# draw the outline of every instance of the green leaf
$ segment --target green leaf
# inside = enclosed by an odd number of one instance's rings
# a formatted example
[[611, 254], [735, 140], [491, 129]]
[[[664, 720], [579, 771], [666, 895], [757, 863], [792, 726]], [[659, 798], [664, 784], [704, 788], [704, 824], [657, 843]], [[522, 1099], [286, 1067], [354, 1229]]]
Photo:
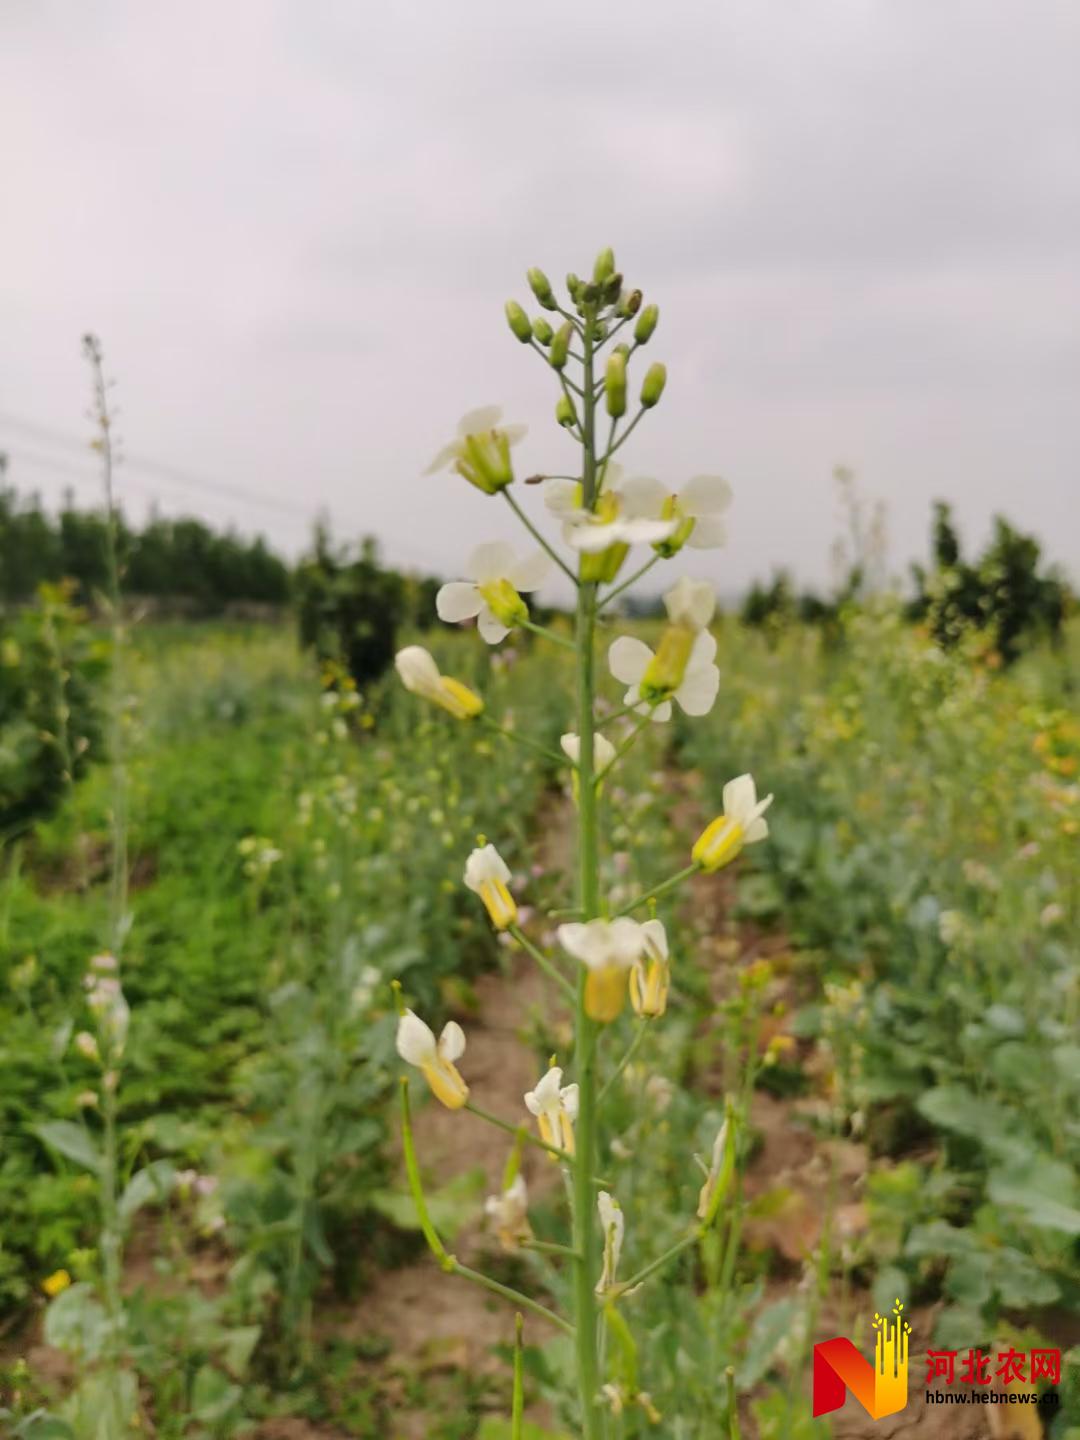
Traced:
[[106, 1314], [92, 1286], [86, 1283], [78, 1283], [62, 1291], [52, 1302], [46, 1311], [43, 1330], [45, 1343], [58, 1349], [90, 1359], [96, 1359], [102, 1351], [107, 1327]]
[[755, 1318], [750, 1331], [746, 1351], [738, 1372], [737, 1383], [741, 1391], [751, 1390], [767, 1373], [781, 1344], [788, 1336], [799, 1314], [800, 1304], [796, 1299], [786, 1298], [764, 1307]]
[[197, 1371], [192, 1385], [191, 1406], [193, 1417], [208, 1424], [215, 1424], [225, 1419], [238, 1403], [243, 1393], [240, 1387], [232, 1383], [224, 1373], [210, 1365], [204, 1365]]
[[119, 1198], [118, 1213], [120, 1220], [126, 1225], [143, 1205], [155, 1200], [161, 1202], [168, 1198], [175, 1180], [175, 1169], [171, 1161], [161, 1159], [150, 1163], [134, 1174]]
[[894, 1301], [898, 1299], [906, 1305], [909, 1298], [910, 1284], [909, 1278], [903, 1270], [891, 1264], [882, 1268], [875, 1277], [872, 1291], [875, 1308], [881, 1314], [886, 1315], [891, 1312]]
[[[476, 1434], [476, 1440], [511, 1440], [511, 1420], [488, 1416], [482, 1422]], [[549, 1430], [524, 1419], [521, 1432], [522, 1440], [573, 1440], [565, 1431], [556, 1432]]]
[[965, 1087], [958, 1085], [945, 1085], [928, 1090], [917, 1100], [917, 1108], [923, 1116], [938, 1128], [969, 1137], [989, 1146], [1008, 1139], [1015, 1126], [1015, 1117], [993, 1101], [981, 1100]]
[[47, 1145], [61, 1154], [66, 1158], [96, 1174], [100, 1174], [102, 1169], [102, 1158], [89, 1132], [80, 1125], [67, 1121], [53, 1121], [34, 1126], [34, 1133]]
[[223, 1333], [222, 1358], [229, 1372], [240, 1379], [245, 1373], [261, 1333], [261, 1327], [256, 1325], [231, 1328]]

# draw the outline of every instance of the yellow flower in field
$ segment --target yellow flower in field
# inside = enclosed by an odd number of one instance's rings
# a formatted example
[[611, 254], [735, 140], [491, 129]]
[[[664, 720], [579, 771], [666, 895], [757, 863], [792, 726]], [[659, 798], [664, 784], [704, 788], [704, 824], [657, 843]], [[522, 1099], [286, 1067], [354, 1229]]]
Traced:
[[501, 407], [489, 406], [469, 412], [459, 421], [457, 437], [439, 451], [425, 473], [429, 474], [450, 467], [486, 494], [494, 494], [510, 485], [514, 478], [509, 450], [527, 434], [527, 427], [519, 424], [500, 426]]
[[644, 953], [632, 966], [629, 977], [629, 990], [632, 1008], [642, 1018], [658, 1018], [665, 1013], [670, 982], [670, 961], [666, 931], [661, 921], [653, 918], [640, 926], [644, 945]]
[[400, 1017], [396, 1037], [396, 1047], [399, 1054], [406, 1062], [420, 1069], [436, 1098], [449, 1109], [458, 1109], [465, 1105], [470, 1091], [453, 1063], [464, 1054], [466, 1043], [464, 1032], [456, 1022], [447, 1022], [437, 1042], [431, 1029], [408, 1008]]
[[562, 1085], [562, 1068], [552, 1065], [533, 1090], [524, 1094], [524, 1102], [529, 1112], [537, 1118], [540, 1137], [547, 1144], [563, 1150], [571, 1156], [574, 1152], [574, 1140], [573, 1125], [578, 1113], [579, 1094], [577, 1084]]
[[566, 952], [586, 966], [585, 1010], [590, 1018], [602, 1023], [609, 1023], [617, 1018], [623, 1007], [626, 993], [628, 973], [645, 948], [642, 926], [625, 916], [611, 921], [595, 919], [585, 923], [560, 924], [557, 933], [559, 943]]
[[398, 652], [395, 658], [395, 665], [400, 678], [406, 689], [433, 702], [458, 719], [471, 719], [484, 710], [484, 701], [462, 682], [450, 677], [443, 676], [430, 652], [419, 646], [409, 646]]
[[706, 872], [714, 871], [729, 863], [739, 854], [744, 846], [764, 840], [768, 834], [768, 826], [763, 817], [774, 798], [771, 794], [759, 801], [752, 776], [744, 774], [728, 782], [723, 789], [724, 813], [709, 824], [692, 847], [693, 862]]
[[516, 921], [518, 913], [516, 903], [508, 888], [511, 872], [494, 846], [489, 844], [472, 851], [467, 860], [464, 875], [464, 884], [481, 898], [496, 930], [504, 930]]
[[52, 1299], [69, 1287], [73, 1281], [67, 1269], [58, 1269], [42, 1281], [42, 1290]]
[[624, 1237], [625, 1221], [619, 1202], [606, 1191], [599, 1191], [597, 1198], [597, 1203], [604, 1240], [603, 1262], [601, 1275], [595, 1287], [595, 1294], [603, 1295], [617, 1288], [616, 1275]]
[[710, 585], [683, 578], [663, 597], [671, 623], [664, 630], [656, 652], [636, 637], [622, 636], [615, 640], [609, 650], [608, 661], [612, 676], [631, 687], [625, 694], [624, 702], [660, 723], [672, 717], [672, 697], [689, 716], [706, 715], [714, 704], [719, 688], [719, 671], [714, 662], [717, 642], [707, 629], [715, 607], [715, 595]]
[[624, 496], [618, 466], [608, 466], [606, 489], [598, 496], [592, 511], [583, 506], [583, 486], [574, 480], [550, 479], [544, 485], [544, 500], [552, 514], [563, 523], [563, 540], [585, 557], [581, 572], [583, 579], [594, 582], [609, 582], [614, 580], [631, 546], [640, 543], [655, 544], [669, 538], [677, 528], [677, 520], [645, 517], [636, 511], [632, 494]]

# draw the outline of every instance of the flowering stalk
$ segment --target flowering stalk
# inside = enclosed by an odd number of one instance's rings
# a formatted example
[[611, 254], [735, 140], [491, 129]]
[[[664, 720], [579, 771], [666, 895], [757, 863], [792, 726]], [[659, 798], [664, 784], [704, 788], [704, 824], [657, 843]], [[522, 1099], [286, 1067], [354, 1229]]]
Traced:
[[[483, 839], [465, 866], [464, 882], [481, 900], [495, 931], [510, 936], [574, 1005], [574, 1037], [569, 1084], [555, 1058], [523, 1103], [536, 1121], [539, 1138], [475, 1105], [454, 1062], [466, 1053], [466, 1036], [452, 1020], [439, 1037], [399, 1002], [398, 1052], [421, 1070], [435, 1098], [451, 1112], [464, 1108], [515, 1137], [502, 1191], [486, 1203], [503, 1249], [534, 1249], [569, 1262], [574, 1324], [460, 1264], [444, 1250], [424, 1207], [403, 1087], [406, 1165], [424, 1232], [439, 1264], [549, 1318], [573, 1336], [582, 1440], [605, 1440], [608, 1408], [616, 1416], [637, 1405], [654, 1425], [662, 1418], [638, 1383], [636, 1346], [618, 1306], [619, 1299], [696, 1243], [715, 1222], [729, 1191], [735, 1156], [735, 1125], [727, 1123], [717, 1137], [697, 1215], [672, 1246], [625, 1282], [617, 1274], [627, 1218], [609, 1183], [597, 1177], [600, 1106], [654, 1024], [663, 1022], [673, 970], [667, 935], [654, 907], [644, 924], [629, 917], [695, 875], [718, 870], [768, 831], [751, 777], [743, 775], [725, 787], [723, 809], [694, 844], [688, 865], [613, 914], [600, 891], [599, 800], [602, 786], [648, 727], [671, 720], [676, 703], [689, 717], [707, 714], [719, 689], [712, 586], [684, 579], [663, 595], [668, 619], [655, 651], [634, 635], [619, 636], [608, 651], [607, 669], [625, 687], [621, 708], [607, 703], [598, 716], [596, 636], [599, 611], [685, 545], [709, 549], [723, 542], [717, 514], [730, 498], [719, 476], [695, 475], [674, 493], [655, 480], [625, 480], [612, 459], [663, 394], [667, 370], [654, 362], [640, 384], [637, 409], [628, 421], [629, 359], [656, 329], [656, 306], [640, 311], [641, 292], [625, 290], [611, 250], [603, 250], [588, 283], [569, 275], [570, 308], [562, 308], [542, 271], [529, 270], [529, 286], [542, 307], [564, 317], [560, 330], [509, 301], [505, 317], [516, 340], [541, 356], [560, 382], [556, 420], [581, 446], [580, 473], [542, 476], [545, 503], [578, 561], [572, 570], [526, 515], [511, 492], [515, 480], [509, 447], [524, 434], [520, 426], [503, 427], [496, 407], [470, 412], [431, 468], [449, 465], [481, 492], [501, 495], [541, 547], [540, 557], [520, 562], [500, 542], [479, 547], [466, 568], [471, 578], [442, 587], [436, 604], [440, 617], [452, 624], [475, 617], [482, 639], [494, 645], [518, 627], [575, 652], [574, 727], [561, 737], [562, 757], [487, 715], [482, 698], [440, 671], [428, 653], [413, 646], [397, 656], [405, 686], [462, 722], [478, 722], [571, 767], [571, 791], [576, 813], [576, 905], [554, 912], [559, 947], [577, 966], [574, 981], [525, 933], [509, 867]], [[517, 1171], [524, 1142], [543, 1147], [562, 1168], [570, 1203], [572, 1244], [536, 1240], [529, 1225], [527, 1188]], [[533, 621], [520, 592], [538, 589], [545, 551], [577, 589], [573, 642]], [[632, 1040], [601, 1090], [598, 1075], [600, 1034], [623, 1013], [628, 997], [640, 1020]], [[653, 555], [620, 584], [616, 578], [634, 545], [652, 547]], [[600, 733], [602, 727], [631, 714], [635, 719], [617, 744]], [[634, 342], [603, 349], [635, 315]], [[570, 360], [582, 368], [576, 380], [563, 373]], [[600, 1330], [614, 1346], [606, 1356]]]

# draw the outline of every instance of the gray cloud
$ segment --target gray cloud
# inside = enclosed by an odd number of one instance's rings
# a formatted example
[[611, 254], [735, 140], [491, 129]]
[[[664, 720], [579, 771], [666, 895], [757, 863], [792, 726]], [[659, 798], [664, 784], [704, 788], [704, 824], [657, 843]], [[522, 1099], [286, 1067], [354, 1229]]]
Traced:
[[[694, 562], [726, 591], [782, 562], [810, 580], [823, 577], [836, 518], [828, 476], [837, 460], [855, 465], [868, 492], [888, 500], [894, 565], [923, 549], [932, 497], [951, 497], [973, 542], [1000, 508], [1041, 535], [1051, 556], [1080, 569], [1076, 496], [1080, 205], [1080, 106], [1075, 79], [1080, 13], [1070, 0], [822, 0], [800, 7], [767, 0], [508, 7], [490, 0], [384, 6], [235, 0], [230, 6], [24, 3], [0, 21], [0, 118], [11, 145], [5, 175], [3, 411], [67, 432], [77, 428], [86, 398], [77, 337], [91, 325], [105, 338], [131, 450], [258, 493], [278, 509], [190, 491], [189, 508], [264, 531], [290, 551], [304, 544], [303, 511], [327, 506], [342, 533], [379, 532], [393, 558], [452, 572], [476, 537], [512, 533], [501, 510], [453, 479], [418, 474], [465, 408], [496, 399], [533, 426], [523, 456], [529, 468], [556, 468], [568, 448], [551, 424], [551, 377], [505, 332], [500, 305], [533, 262], [557, 276], [610, 241], [631, 278], [663, 306], [654, 352], [670, 364], [672, 385], [634, 452], [633, 467], [672, 479], [707, 468], [728, 474], [736, 493], [730, 550]], [[14, 465], [14, 478], [57, 496], [72, 474]], [[155, 494], [153, 476], [128, 468], [132, 508]], [[160, 486], [162, 506], [175, 510], [185, 496]]]

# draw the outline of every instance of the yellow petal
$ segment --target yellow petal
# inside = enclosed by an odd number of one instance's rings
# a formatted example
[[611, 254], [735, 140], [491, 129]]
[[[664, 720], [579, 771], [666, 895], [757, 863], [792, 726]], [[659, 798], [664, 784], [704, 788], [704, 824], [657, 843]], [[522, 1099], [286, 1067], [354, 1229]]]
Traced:
[[610, 1023], [618, 1017], [624, 1005], [627, 985], [627, 971], [622, 967], [611, 965], [589, 970], [586, 980], [585, 993], [585, 1011], [590, 1018], [601, 1023]]

